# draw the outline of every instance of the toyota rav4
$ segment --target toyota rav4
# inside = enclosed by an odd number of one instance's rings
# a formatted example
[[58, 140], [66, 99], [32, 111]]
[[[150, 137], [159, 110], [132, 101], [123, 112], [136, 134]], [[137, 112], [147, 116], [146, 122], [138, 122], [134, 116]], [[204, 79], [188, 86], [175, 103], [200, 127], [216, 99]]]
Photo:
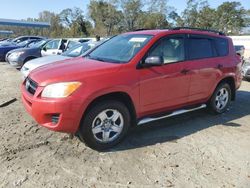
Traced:
[[105, 150], [119, 143], [131, 126], [145, 123], [182, 113], [203, 108], [207, 106], [214, 112], [218, 114], [225, 112], [230, 104], [235, 98], [236, 91], [240, 86], [242, 78], [241, 73], [241, 61], [235, 52], [232, 40], [220, 32], [187, 28], [174, 28], [166, 30], [143, 30], [122, 34], [114, 37], [93, 50], [83, 57], [76, 58], [45, 66], [35, 70], [25, 79], [21, 87], [23, 104], [27, 110], [39, 124], [51, 130], [75, 134], [90, 147], [97, 150]]

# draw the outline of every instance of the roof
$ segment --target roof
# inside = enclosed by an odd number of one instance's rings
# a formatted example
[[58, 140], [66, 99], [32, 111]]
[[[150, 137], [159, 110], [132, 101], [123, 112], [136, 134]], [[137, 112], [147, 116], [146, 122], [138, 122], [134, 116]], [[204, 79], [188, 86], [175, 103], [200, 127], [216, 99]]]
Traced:
[[13, 31], [1, 30], [0, 29], [0, 34], [6, 34], [7, 35], [15, 33]]
[[45, 28], [43, 27], [47, 28], [50, 27], [50, 23], [44, 22], [37, 22], [23, 21], [19, 20], [7, 19], [0, 18], [0, 25], [18, 26], [30, 27], [34, 27]]
[[150, 35], [173, 34], [180, 34], [184, 33], [191, 34], [204, 34], [212, 36], [220, 36], [224, 37], [226, 36], [222, 33], [218, 31], [213, 30], [209, 30], [196, 28], [187, 28], [183, 27], [185, 28], [175, 28], [165, 29], [147, 30], [143, 30], [143, 29], [131, 32], [128, 32], [128, 34], [141, 34]]

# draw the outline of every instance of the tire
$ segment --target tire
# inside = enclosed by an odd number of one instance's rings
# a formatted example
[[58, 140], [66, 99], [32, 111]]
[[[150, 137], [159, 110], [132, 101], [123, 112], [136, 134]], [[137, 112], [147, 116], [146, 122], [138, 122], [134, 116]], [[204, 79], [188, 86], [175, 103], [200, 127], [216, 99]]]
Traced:
[[212, 112], [216, 114], [221, 114], [225, 112], [228, 108], [231, 102], [232, 96], [232, 91], [230, 85], [227, 83], [222, 83], [218, 85], [213, 94], [209, 102], [209, 106], [211, 111]]
[[22, 66], [29, 61], [35, 59], [37, 57], [27, 57], [24, 61]]
[[[127, 132], [130, 126], [131, 120], [129, 111], [127, 107], [122, 103], [118, 101], [110, 100], [107, 100], [100, 102], [90, 108], [84, 117], [81, 123], [80, 128], [78, 132], [78, 137], [89, 147], [95, 150], [102, 151], [106, 150], [116, 145], [123, 139]], [[114, 130], [117, 131], [118, 132], [114, 132]]]
[[245, 81], [250, 82], [250, 78], [245, 78]]

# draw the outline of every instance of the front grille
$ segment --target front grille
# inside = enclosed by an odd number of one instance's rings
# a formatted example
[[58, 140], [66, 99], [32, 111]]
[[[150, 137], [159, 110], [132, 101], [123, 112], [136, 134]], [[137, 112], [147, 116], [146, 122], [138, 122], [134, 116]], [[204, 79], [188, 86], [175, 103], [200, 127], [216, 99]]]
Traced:
[[33, 95], [35, 94], [38, 84], [28, 77], [25, 82], [25, 87], [27, 91]]

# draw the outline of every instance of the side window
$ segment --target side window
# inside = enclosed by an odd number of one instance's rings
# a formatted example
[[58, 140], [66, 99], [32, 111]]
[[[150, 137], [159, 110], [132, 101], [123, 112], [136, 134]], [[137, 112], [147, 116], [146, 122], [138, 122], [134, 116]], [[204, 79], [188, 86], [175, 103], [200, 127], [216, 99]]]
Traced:
[[73, 41], [69, 41], [67, 47], [67, 49], [69, 49], [73, 47], [75, 45], [79, 43]]
[[215, 52], [213, 48], [213, 41], [211, 39], [203, 38], [189, 38], [188, 41], [188, 49], [189, 59], [198, 59], [214, 57], [215, 56]]
[[23, 37], [19, 39], [18, 38], [17, 43], [19, 43], [25, 41], [29, 39], [28, 37]]
[[220, 57], [228, 55], [229, 52], [228, 41], [227, 39], [220, 38], [216, 38], [215, 41], [216, 50], [219, 57], [220, 55]]
[[181, 61], [183, 61], [185, 58], [184, 42], [184, 38], [164, 38], [166, 39], [162, 39], [149, 53], [148, 56], [159, 56], [163, 57], [164, 61], [164, 64], [176, 62]]
[[58, 49], [59, 44], [60, 40], [55, 40], [48, 42], [46, 45], [47, 50], [52, 49]]

